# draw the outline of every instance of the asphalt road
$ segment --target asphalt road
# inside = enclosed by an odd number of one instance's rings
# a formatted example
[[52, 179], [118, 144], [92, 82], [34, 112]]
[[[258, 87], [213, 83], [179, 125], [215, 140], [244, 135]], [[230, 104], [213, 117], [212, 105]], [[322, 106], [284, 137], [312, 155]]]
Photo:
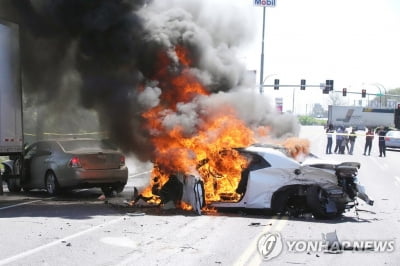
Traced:
[[[364, 265], [399, 265], [400, 257], [399, 249], [400, 223], [399, 205], [400, 199], [400, 175], [398, 169], [400, 151], [388, 151], [386, 159], [378, 157], [378, 143], [374, 142], [372, 156], [363, 156], [364, 137], [357, 137], [354, 155], [324, 155], [326, 138], [321, 127], [303, 127], [300, 134], [311, 140], [311, 152], [323, 158], [361, 162], [359, 177], [361, 183], [366, 187], [368, 195], [375, 200], [374, 206], [369, 206], [360, 201], [356, 211], [346, 212], [343, 217], [328, 221], [320, 221], [308, 216], [297, 218], [235, 212], [231, 213], [208, 213], [200, 216], [193, 213], [179, 210], [161, 210], [157, 208], [140, 209], [127, 207], [124, 202], [130, 200], [133, 195], [133, 186], [143, 187], [148, 180], [148, 173], [142, 170], [132, 174], [125, 190], [120, 195], [100, 201], [101, 191], [97, 189], [79, 190], [56, 197], [48, 197], [43, 191], [35, 191], [28, 193], [11, 194], [6, 191], [4, 196], [0, 196], [0, 265], [347, 265], [351, 264]], [[335, 231], [340, 241], [394, 243], [394, 252], [347, 251], [337, 254], [311, 250], [303, 250], [301, 244], [322, 241], [323, 234]], [[279, 233], [284, 247], [278, 256], [267, 261], [260, 255], [257, 246], [262, 235]], [[296, 250], [289, 250], [288, 243], [299, 243]]]

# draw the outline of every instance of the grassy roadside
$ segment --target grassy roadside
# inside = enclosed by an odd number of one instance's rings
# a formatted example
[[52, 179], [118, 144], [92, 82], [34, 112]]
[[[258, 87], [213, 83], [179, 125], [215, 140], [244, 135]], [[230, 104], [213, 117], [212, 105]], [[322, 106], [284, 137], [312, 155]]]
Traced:
[[0, 156], [0, 171], [1, 173], [3, 170], [3, 165], [1, 163], [2, 162], [9, 159], [8, 158], [7, 156]]
[[311, 116], [307, 116], [303, 115], [304, 116], [298, 116], [298, 119], [301, 125], [316, 125], [325, 126], [327, 122], [327, 119], [321, 118], [316, 118]]

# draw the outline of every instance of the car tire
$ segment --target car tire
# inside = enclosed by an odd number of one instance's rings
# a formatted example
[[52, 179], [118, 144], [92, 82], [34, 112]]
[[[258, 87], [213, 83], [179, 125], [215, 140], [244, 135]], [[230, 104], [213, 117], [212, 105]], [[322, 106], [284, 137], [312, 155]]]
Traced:
[[344, 212], [345, 208], [345, 204], [335, 201], [334, 202], [336, 205], [337, 212], [330, 212], [328, 213], [325, 206], [327, 202], [328, 198], [328, 194], [325, 190], [318, 186], [312, 186], [307, 189], [307, 203], [313, 215], [316, 219], [330, 219], [335, 218], [339, 216]]
[[299, 217], [304, 211], [305, 204], [302, 203], [304, 202], [299, 200], [302, 198], [297, 195], [297, 188], [287, 188], [287, 189], [280, 191], [274, 195], [273, 200], [273, 211], [278, 214], [281, 215], [286, 215], [292, 217]]
[[45, 182], [46, 189], [48, 194], [52, 196], [57, 195], [59, 192], [59, 185], [56, 176], [53, 171], [48, 171], [46, 175]]
[[285, 215], [286, 213], [287, 208], [286, 206], [288, 199], [288, 192], [286, 191], [280, 191], [273, 195], [272, 200], [272, 210], [277, 214], [281, 215]]

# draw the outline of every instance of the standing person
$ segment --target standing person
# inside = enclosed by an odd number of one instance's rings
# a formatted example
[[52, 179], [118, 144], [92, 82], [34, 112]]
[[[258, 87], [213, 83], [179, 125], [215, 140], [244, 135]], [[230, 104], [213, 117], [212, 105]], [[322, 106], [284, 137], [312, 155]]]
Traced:
[[349, 139], [350, 147], [349, 154], [352, 155], [353, 155], [354, 148], [356, 137], [355, 129], [353, 128], [350, 134]]
[[374, 137], [374, 133], [373, 133], [372, 129], [369, 128], [366, 134], [366, 140], [365, 145], [364, 152], [363, 156], [364, 154], [365, 156], [368, 149], [368, 155], [370, 155], [371, 150], [372, 146], [372, 142]]
[[384, 127], [380, 127], [380, 130], [379, 128], [378, 133], [379, 153], [380, 154], [379, 157], [382, 157], [382, 154], [385, 158], [386, 156], [386, 150], [385, 141], [386, 131]]
[[345, 150], [347, 146], [348, 148], [348, 133], [346, 130], [344, 131], [342, 137], [343, 135], [342, 141], [339, 148], [339, 154], [345, 154]]
[[335, 146], [334, 153], [338, 153], [339, 152], [340, 154], [340, 149], [343, 139], [343, 131], [341, 127], [339, 127], [336, 132], [336, 144]]
[[333, 130], [333, 125], [331, 124], [330, 123], [327, 129], [326, 128], [327, 139], [326, 154], [332, 154], [333, 137], [334, 129]]

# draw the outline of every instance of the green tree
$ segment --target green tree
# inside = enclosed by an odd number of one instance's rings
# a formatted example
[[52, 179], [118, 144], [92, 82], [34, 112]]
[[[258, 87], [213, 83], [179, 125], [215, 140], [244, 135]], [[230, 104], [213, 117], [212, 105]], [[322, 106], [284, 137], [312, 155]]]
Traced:
[[[397, 102], [400, 102], [400, 88], [397, 88], [393, 89], [387, 90], [385, 95], [381, 97], [379, 96], [375, 96], [372, 101], [378, 101], [382, 100], [382, 106], [386, 107], [391, 100], [393, 100]], [[384, 93], [383, 90], [382, 93]]]
[[315, 103], [313, 106], [312, 112], [312, 116], [317, 117], [322, 117], [324, 114], [324, 110], [323, 106], [319, 103]]

